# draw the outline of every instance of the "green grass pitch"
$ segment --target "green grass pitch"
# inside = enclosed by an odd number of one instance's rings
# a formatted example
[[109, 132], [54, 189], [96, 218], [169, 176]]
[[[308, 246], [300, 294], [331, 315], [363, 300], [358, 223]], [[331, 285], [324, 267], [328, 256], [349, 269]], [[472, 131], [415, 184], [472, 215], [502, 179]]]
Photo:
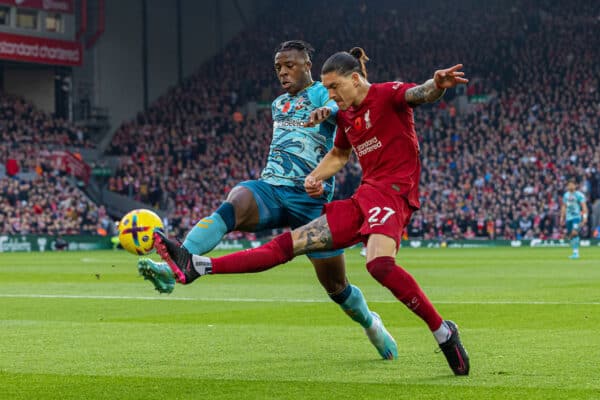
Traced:
[[382, 361], [360, 328], [327, 299], [305, 257], [263, 273], [204, 277], [190, 286], [178, 286], [172, 295], [160, 295], [136, 274], [136, 257], [119, 251], [19, 254], [0, 253], [0, 399], [420, 399], [600, 399], [600, 248], [582, 248], [580, 261], [568, 261], [569, 249], [498, 248], [494, 249], [402, 249], [397, 260], [413, 274], [445, 318], [454, 319], [461, 328], [462, 339], [471, 356], [471, 376], [454, 378], [425, 325], [368, 275], [358, 250], [347, 250], [348, 278], [362, 289], [372, 309], [379, 313], [399, 344], [400, 358], [393, 362]]

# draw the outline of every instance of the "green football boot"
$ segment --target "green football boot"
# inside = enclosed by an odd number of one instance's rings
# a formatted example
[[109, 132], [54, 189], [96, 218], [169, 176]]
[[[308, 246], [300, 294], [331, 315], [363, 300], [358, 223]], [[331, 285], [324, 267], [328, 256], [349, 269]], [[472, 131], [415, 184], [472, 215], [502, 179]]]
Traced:
[[163, 262], [154, 262], [153, 260], [146, 258], [141, 258], [138, 262], [138, 270], [140, 275], [144, 277], [144, 279], [152, 282], [156, 290], [160, 293], [170, 293], [174, 290], [175, 284], [175, 279], [173, 273], [167, 264]]
[[370, 311], [373, 318], [373, 323], [371, 327], [364, 330], [371, 342], [376, 348], [383, 359], [390, 360], [398, 359], [398, 348], [394, 339], [385, 327], [379, 315], [376, 312]]

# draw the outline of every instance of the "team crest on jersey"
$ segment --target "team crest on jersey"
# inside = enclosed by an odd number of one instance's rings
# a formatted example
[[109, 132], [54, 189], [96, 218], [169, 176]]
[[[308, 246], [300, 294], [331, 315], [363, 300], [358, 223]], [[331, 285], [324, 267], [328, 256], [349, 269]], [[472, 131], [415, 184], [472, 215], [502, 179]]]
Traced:
[[294, 108], [297, 111], [302, 109], [305, 108], [305, 104], [304, 97], [303, 99], [302, 97], [297, 100], [295, 105]]
[[364, 116], [365, 126], [366, 129], [370, 129], [372, 125], [371, 123], [370, 114], [370, 110], [367, 110], [367, 111]]

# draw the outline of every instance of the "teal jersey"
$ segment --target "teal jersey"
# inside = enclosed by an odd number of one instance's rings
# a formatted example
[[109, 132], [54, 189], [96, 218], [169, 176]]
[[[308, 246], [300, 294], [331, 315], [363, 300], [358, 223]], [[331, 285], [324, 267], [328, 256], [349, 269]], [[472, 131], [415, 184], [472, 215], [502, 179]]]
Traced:
[[563, 201], [566, 207], [566, 220], [570, 220], [578, 218], [581, 218], [581, 210], [582, 212], [581, 202], [585, 202], [585, 196], [579, 191], [572, 192], [566, 191], [563, 196]]
[[[274, 100], [272, 104], [273, 138], [271, 143], [266, 165], [261, 174], [261, 180], [273, 185], [301, 187], [303, 191], [305, 177], [313, 170], [328, 151], [332, 149], [335, 132], [335, 118], [338, 108], [335, 102], [329, 99], [328, 92], [321, 82], [315, 82], [311, 85], [294, 96], [286, 93]], [[303, 124], [309, 120], [310, 113], [314, 110], [323, 106], [331, 107], [332, 113], [328, 120], [314, 127], [304, 127]], [[324, 182], [325, 196], [330, 199], [333, 193], [334, 177]]]

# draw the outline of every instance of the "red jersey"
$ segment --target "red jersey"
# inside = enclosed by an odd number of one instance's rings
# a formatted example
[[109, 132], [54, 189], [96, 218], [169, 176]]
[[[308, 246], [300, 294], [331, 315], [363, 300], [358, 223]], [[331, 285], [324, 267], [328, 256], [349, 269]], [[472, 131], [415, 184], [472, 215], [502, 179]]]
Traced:
[[385, 191], [394, 191], [407, 199], [410, 206], [416, 209], [420, 208], [418, 187], [421, 167], [419, 155], [420, 151], [414, 127], [413, 109], [405, 100], [405, 91], [417, 85], [413, 83], [387, 82], [385, 83], [371, 84], [366, 97], [358, 107], [351, 106], [345, 111], [339, 110], [336, 117], [338, 127], [335, 139], [335, 146], [344, 150], [352, 147], [358, 158], [363, 172], [362, 181]]

